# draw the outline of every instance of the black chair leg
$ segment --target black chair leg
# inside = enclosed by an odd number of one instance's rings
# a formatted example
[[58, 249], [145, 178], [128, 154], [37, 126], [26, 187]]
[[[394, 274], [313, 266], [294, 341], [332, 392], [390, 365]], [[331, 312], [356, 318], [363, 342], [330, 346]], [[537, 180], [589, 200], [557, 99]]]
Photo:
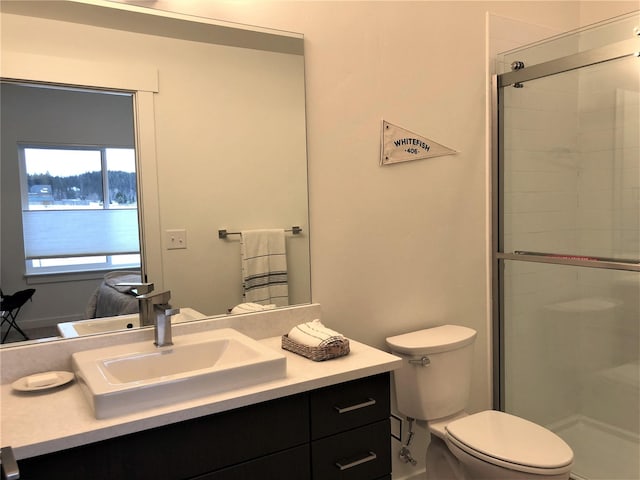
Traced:
[[25, 340], [29, 340], [28, 336], [24, 332], [18, 325], [16, 321], [17, 313], [18, 315], [20, 308], [15, 312], [9, 312], [7, 316], [3, 317], [1, 325], [8, 324], [8, 327], [1, 340], [0, 343], [5, 343], [6, 340], [12, 328], [19, 332]]
[[26, 289], [17, 292], [11, 295], [4, 295], [0, 289], [2, 320], [0, 323], [0, 328], [6, 323], [8, 324], [8, 328], [2, 337], [0, 343], [4, 343], [13, 327], [25, 340], [29, 339], [23, 330], [19, 327], [17, 320], [18, 315], [27, 300], [32, 300], [32, 297], [36, 290], [34, 289]]

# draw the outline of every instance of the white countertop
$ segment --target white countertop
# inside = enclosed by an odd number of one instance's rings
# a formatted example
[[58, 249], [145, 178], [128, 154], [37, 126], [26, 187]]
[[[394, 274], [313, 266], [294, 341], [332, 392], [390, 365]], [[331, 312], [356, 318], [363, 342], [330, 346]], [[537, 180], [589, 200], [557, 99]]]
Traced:
[[264, 345], [282, 352], [287, 356], [287, 374], [285, 378], [227, 392], [220, 393], [124, 416], [99, 420], [95, 419], [88, 402], [76, 382], [47, 391], [35, 392], [20, 392], [13, 390], [10, 384], [2, 385], [0, 409], [1, 413], [0, 446], [11, 446], [17, 459], [27, 458], [164, 425], [224, 411], [393, 370], [401, 366], [401, 360], [397, 357], [350, 339], [350, 353], [346, 356], [321, 362], [315, 362], [280, 348], [281, 336], [260, 339]]

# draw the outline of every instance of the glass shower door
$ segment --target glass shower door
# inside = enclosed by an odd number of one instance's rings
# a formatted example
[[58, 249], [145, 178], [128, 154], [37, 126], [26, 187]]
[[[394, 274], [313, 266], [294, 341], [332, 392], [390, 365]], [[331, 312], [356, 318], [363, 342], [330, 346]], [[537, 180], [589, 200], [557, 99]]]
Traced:
[[[640, 97], [640, 59], [631, 53], [619, 55], [621, 42], [615, 43], [617, 49], [601, 48], [576, 54], [530, 67], [515, 64], [516, 71], [497, 77], [498, 156], [495, 178], [499, 192], [495, 202], [497, 300], [496, 338], [498, 346], [499, 382], [497, 407], [550, 428], [568, 442], [575, 452], [574, 477], [592, 480], [628, 480], [640, 478]], [[586, 41], [573, 35], [559, 39], [559, 48]]]

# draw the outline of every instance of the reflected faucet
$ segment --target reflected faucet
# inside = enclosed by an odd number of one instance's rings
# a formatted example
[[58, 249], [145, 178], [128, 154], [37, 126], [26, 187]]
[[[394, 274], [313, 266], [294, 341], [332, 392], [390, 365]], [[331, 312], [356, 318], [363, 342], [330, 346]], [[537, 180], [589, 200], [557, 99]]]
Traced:
[[153, 283], [142, 283], [140, 284], [128, 284], [135, 287], [132, 291], [137, 294], [136, 298], [138, 299], [140, 324], [142, 326], [147, 326], [154, 325], [154, 344], [159, 347], [172, 345], [171, 317], [179, 313], [179, 308], [172, 308], [169, 302], [172, 293], [168, 290], [159, 292], [154, 292], [154, 287]]

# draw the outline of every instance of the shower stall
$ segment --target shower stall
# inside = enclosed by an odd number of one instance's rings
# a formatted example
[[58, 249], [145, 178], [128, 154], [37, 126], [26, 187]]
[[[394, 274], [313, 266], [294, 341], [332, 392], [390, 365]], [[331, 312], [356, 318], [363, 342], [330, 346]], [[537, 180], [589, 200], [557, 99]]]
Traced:
[[636, 480], [640, 478], [639, 416], [640, 279], [640, 12], [633, 13], [499, 55], [495, 80], [493, 193], [494, 197], [494, 323], [495, 407], [544, 425], [564, 439], [576, 453], [572, 477], [587, 480]]

